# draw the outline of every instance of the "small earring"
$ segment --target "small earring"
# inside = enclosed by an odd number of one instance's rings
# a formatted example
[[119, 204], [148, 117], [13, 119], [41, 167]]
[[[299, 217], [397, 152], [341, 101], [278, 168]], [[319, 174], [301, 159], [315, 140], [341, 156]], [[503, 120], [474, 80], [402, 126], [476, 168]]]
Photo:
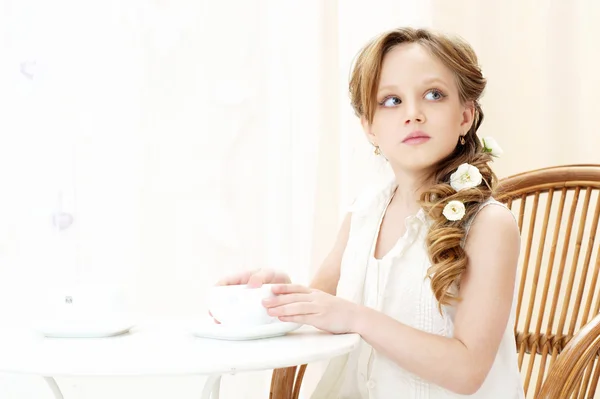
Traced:
[[460, 143], [461, 145], [465, 145], [465, 140], [464, 136], [461, 136], [460, 139]]
[[375, 145], [374, 144], [375, 149], [374, 150], [374, 154], [378, 156], [382, 153], [381, 152], [379, 146]]

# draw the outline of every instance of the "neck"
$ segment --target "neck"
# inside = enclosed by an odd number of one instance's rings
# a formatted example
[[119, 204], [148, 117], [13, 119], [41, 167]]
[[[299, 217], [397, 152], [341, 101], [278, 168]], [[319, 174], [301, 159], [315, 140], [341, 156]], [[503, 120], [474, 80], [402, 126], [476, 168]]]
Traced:
[[424, 192], [432, 185], [426, 173], [417, 173], [405, 171], [395, 171], [395, 182], [397, 186], [392, 201], [411, 212], [415, 211], [420, 208], [419, 200], [423, 192]]

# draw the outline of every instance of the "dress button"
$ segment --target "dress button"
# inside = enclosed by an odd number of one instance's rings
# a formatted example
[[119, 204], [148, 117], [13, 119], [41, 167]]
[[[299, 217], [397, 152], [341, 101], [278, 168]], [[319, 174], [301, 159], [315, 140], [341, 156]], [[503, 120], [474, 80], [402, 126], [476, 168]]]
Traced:
[[371, 389], [375, 388], [375, 381], [371, 380], [369, 380], [366, 385], [367, 385], [368, 390], [369, 389]]

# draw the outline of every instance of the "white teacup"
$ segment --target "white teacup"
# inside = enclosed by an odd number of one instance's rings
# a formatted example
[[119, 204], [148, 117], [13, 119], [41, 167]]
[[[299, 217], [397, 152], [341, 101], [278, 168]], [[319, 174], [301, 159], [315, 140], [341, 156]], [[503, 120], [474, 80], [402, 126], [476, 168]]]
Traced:
[[269, 316], [266, 309], [262, 303], [263, 299], [273, 297], [272, 288], [272, 284], [265, 284], [259, 288], [251, 288], [246, 285], [232, 285], [211, 287], [208, 294], [208, 301], [209, 309], [214, 318], [224, 325], [247, 326], [254, 326], [267, 324], [279, 321], [276, 317]]

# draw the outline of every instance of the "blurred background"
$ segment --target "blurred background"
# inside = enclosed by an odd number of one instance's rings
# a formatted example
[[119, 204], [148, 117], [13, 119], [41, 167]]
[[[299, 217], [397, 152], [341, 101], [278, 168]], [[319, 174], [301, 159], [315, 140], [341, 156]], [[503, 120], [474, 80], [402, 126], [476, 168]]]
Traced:
[[[295, 281], [307, 284], [333, 242], [346, 207], [359, 190], [390, 173], [385, 164], [374, 155], [349, 104], [347, 83], [354, 56], [369, 39], [387, 29], [402, 26], [429, 27], [462, 36], [475, 48], [489, 85], [482, 101], [485, 118], [479, 135], [494, 136], [506, 152], [494, 165], [499, 177], [553, 165], [599, 162], [600, 56], [600, 3], [595, 1], [513, 0], [497, 2], [470, 0], [233, 0], [118, 0], [0, 0], [0, 324], [16, 324], [36, 313], [39, 292], [48, 286], [98, 281], [120, 286], [127, 293], [129, 309], [137, 319], [167, 321], [205, 316], [204, 292], [223, 274], [265, 265], [287, 271]], [[158, 379], [57, 379], [67, 398], [119, 398], [200, 397], [202, 378]], [[226, 376], [223, 382], [222, 398], [266, 398], [270, 372]], [[30, 377], [0, 375], [0, 398], [43, 398], [50, 397], [42, 381]], [[51, 222], [58, 211], [73, 215], [72, 226], [60, 232]], [[320, 367], [309, 367], [305, 388], [314, 386]]]

